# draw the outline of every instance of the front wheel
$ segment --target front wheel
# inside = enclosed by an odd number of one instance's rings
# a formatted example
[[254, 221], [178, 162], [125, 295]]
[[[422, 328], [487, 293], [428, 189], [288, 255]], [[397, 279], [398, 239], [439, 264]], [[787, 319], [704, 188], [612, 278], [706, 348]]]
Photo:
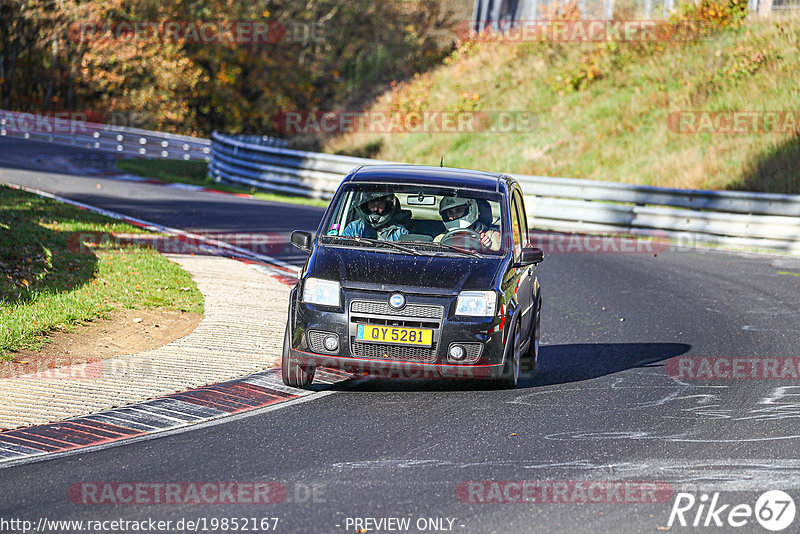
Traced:
[[521, 355], [520, 346], [520, 332], [519, 325], [514, 325], [513, 329], [509, 337], [509, 342], [514, 343], [509, 349], [509, 353], [503, 368], [503, 373], [499, 378], [495, 379], [494, 384], [498, 389], [513, 389], [517, 387], [519, 379]]
[[302, 367], [295, 359], [291, 357], [290, 349], [291, 345], [289, 324], [287, 323], [284, 340], [282, 355], [282, 381], [288, 386], [305, 389], [309, 387], [313, 381], [315, 370], [313, 367], [307, 368]]
[[524, 356], [527, 371], [533, 371], [537, 370], [541, 331], [540, 327], [541, 321], [541, 299], [536, 308], [535, 316], [533, 322], [531, 336], [526, 353]]

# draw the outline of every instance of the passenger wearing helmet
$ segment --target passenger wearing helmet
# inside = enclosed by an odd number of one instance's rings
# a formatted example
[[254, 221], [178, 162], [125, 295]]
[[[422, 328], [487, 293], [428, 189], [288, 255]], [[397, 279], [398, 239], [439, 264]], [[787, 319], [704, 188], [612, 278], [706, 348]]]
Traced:
[[[434, 241], [440, 241], [448, 233], [459, 229], [472, 230], [480, 236], [480, 242], [483, 247], [496, 251], [500, 250], [501, 240], [501, 235], [497, 226], [485, 223], [482, 219], [478, 201], [474, 199], [459, 197], [443, 197], [439, 206], [439, 211], [446, 229], [446, 232], [436, 237]], [[491, 214], [488, 219], [491, 220]]]
[[399, 203], [394, 194], [377, 192], [362, 193], [357, 209], [360, 218], [348, 224], [342, 232], [341, 236], [362, 237], [390, 241], [397, 241], [401, 235], [410, 233], [405, 225], [408, 219], [399, 207]]

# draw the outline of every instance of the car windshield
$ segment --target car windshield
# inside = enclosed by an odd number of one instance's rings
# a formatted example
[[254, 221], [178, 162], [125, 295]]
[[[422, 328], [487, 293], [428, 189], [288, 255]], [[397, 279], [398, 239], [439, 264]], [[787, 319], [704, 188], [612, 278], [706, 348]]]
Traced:
[[507, 240], [504, 234], [501, 194], [476, 190], [405, 184], [355, 184], [346, 185], [337, 197], [329, 219], [325, 220], [323, 234], [320, 240], [322, 244], [350, 247], [366, 247], [392, 253], [408, 253], [409, 248], [414, 254], [431, 255], [457, 255], [504, 254], [507, 249]]

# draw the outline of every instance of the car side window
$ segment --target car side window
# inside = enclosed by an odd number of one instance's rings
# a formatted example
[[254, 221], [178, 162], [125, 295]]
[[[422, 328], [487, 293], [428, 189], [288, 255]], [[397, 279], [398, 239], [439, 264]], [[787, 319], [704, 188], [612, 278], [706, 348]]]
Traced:
[[512, 234], [514, 242], [514, 249], [516, 255], [522, 246], [521, 244], [522, 240], [520, 228], [518, 212], [517, 207], [517, 197], [515, 194], [512, 198], [511, 211], [511, 226]]
[[337, 212], [331, 220], [331, 225], [327, 232], [330, 234], [339, 235], [349, 223], [358, 218], [358, 216], [355, 210], [351, 204], [354, 194], [352, 191], [347, 192], [337, 208]]
[[522, 247], [530, 247], [530, 242], [528, 228], [528, 224], [524, 204], [524, 199], [518, 189], [514, 194], [515, 205], [518, 211], [518, 220], [520, 224]]

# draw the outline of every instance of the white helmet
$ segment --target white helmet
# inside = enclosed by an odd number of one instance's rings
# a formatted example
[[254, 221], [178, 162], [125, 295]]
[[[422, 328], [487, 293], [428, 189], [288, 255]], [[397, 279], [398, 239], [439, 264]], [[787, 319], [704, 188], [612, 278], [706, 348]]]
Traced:
[[[475, 199], [462, 198], [458, 197], [443, 197], [439, 206], [439, 211], [445, 226], [448, 231], [457, 229], [468, 228], [478, 220], [479, 216], [477, 203]], [[445, 211], [462, 206], [467, 208], [465, 214], [456, 219], [450, 220], [445, 216]]]

